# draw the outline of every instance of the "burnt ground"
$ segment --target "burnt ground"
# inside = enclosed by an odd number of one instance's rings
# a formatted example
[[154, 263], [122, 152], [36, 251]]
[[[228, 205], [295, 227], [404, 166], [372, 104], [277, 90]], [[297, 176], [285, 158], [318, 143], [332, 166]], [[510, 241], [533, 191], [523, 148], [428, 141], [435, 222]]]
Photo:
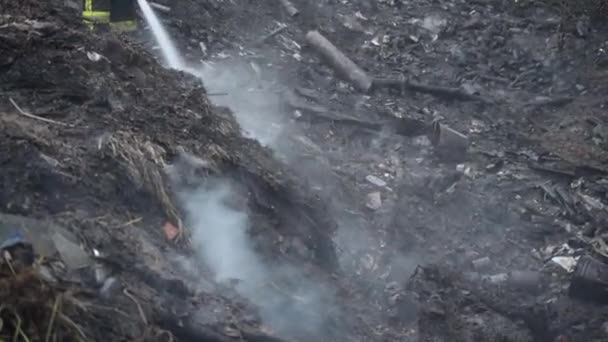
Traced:
[[[43, 263], [36, 268], [55, 271], [54, 281], [29, 280], [38, 276], [24, 272], [20, 278], [3, 271], [2, 297], [21, 290], [27, 303], [7, 301], [15, 316], [0, 310], [5, 327], [0, 334], [13, 337], [16, 317], [22, 317], [31, 340], [42, 339], [57, 298], [63, 298], [63, 319], [56, 325], [56, 340], [85, 334], [85, 340], [112, 340], [255, 341], [606, 341], [608, 313], [602, 305], [571, 299], [567, 292], [571, 275], [551, 260], [555, 256], [608, 256], [604, 240], [608, 133], [603, 94], [606, 90], [604, 27], [578, 11], [568, 20], [561, 49], [558, 26], [567, 13], [538, 1], [293, 1], [302, 14], [292, 19], [276, 1], [174, 1], [161, 2], [172, 9], [160, 15], [197, 76], [165, 69], [146, 29], [130, 37], [88, 32], [77, 20], [77, 11], [62, 2], [0, 1], [1, 168], [3, 213], [57, 223], [76, 235], [87, 251], [102, 251], [101, 260], [121, 286], [113, 292], [100, 290], [82, 275], [64, 281], [65, 273]], [[379, 89], [364, 95], [336, 76], [304, 42], [307, 30], [319, 30], [373, 77], [403, 79], [430, 86], [455, 88], [472, 95], [463, 100], [450, 94], [430, 95], [405, 89]], [[470, 147], [464, 156], [449, 147], [434, 146], [428, 137], [433, 120], [468, 135]], [[218, 206], [211, 205], [220, 217], [248, 217], [248, 239], [204, 239], [205, 234], [221, 235], [231, 226], [204, 212], [211, 202], [204, 196], [220, 198]], [[161, 227], [167, 222], [183, 227], [184, 235], [170, 240]], [[225, 280], [217, 277], [224, 260], [237, 260]], [[217, 183], [231, 185], [228, 199], [214, 193]], [[289, 25], [281, 33], [262, 40], [281, 23]], [[14, 104], [39, 118], [25, 117]], [[369, 203], [368, 197], [380, 196], [380, 203]], [[31, 300], [42, 309], [32, 313]], [[252, 242], [254, 254], [243, 253]], [[213, 245], [226, 241], [225, 250]], [[512, 275], [503, 283], [501, 274]]]

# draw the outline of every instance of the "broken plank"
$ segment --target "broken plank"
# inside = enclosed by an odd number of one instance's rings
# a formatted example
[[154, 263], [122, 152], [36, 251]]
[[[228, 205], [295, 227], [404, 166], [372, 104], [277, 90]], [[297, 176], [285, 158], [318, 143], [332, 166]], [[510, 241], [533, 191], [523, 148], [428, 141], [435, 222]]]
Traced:
[[294, 92], [290, 90], [286, 90], [283, 94], [283, 97], [288, 105], [293, 108], [315, 113], [322, 113], [329, 112], [327, 108], [323, 106], [308, 102], [299, 96]]
[[413, 82], [403, 79], [389, 79], [377, 78], [373, 80], [372, 90], [376, 90], [386, 88], [400, 90], [407, 90], [431, 95], [452, 100], [475, 101], [489, 104], [495, 102], [490, 99], [476, 95], [469, 94], [459, 88], [434, 86]]

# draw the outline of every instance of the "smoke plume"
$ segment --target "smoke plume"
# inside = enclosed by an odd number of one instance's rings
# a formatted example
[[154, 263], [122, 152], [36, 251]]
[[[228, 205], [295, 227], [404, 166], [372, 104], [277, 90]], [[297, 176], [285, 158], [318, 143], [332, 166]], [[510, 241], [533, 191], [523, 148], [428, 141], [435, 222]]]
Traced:
[[332, 301], [333, 295], [320, 285], [309, 281], [297, 268], [285, 263], [274, 263], [270, 265], [264, 262], [256, 250], [253, 242], [249, 235], [250, 222], [247, 213], [230, 205], [232, 196], [237, 196], [225, 180], [210, 181], [198, 189], [183, 192], [181, 196], [187, 215], [188, 226], [192, 231], [192, 239], [199, 256], [214, 273], [216, 282], [233, 282], [238, 293], [258, 307], [262, 320], [279, 334], [288, 337], [307, 335], [312, 336], [321, 334], [325, 313], [332, 309]]

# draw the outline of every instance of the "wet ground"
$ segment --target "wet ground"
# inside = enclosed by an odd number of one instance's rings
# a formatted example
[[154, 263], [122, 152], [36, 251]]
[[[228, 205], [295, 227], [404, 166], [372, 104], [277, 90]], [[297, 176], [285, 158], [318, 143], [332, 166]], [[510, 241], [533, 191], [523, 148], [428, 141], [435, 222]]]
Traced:
[[[85, 33], [68, 8], [26, 3], [15, 5], [0, 1], [6, 17], [0, 24], [0, 79], [2, 83], [2, 206], [5, 213], [51, 220], [76, 233], [87, 251], [102, 250], [121, 288], [113, 295], [75, 297], [88, 303], [90, 316], [80, 322], [91, 340], [104, 339], [101, 331], [110, 325], [115, 339], [165, 340], [171, 334], [181, 341], [283, 340], [314, 341], [606, 341], [608, 312], [602, 305], [571, 299], [567, 289], [572, 274], [554, 261], [583, 255], [608, 256], [603, 234], [606, 222], [608, 125], [603, 95], [606, 90], [604, 27], [575, 10], [559, 35], [559, 24], [569, 13], [541, 2], [479, 1], [292, 1], [301, 14], [291, 17], [278, 1], [203, 1], [158, 1], [171, 9], [159, 14], [200, 80], [187, 73], [163, 70], [156, 45], [146, 30], [121, 39]], [[363, 94], [338, 76], [317, 55], [304, 38], [309, 29], [320, 31], [373, 78], [406, 81], [419, 87], [378, 88]], [[458, 140], [435, 144], [437, 126], [444, 138], [454, 131], [467, 135], [467, 152], [459, 150]], [[127, 323], [102, 311], [109, 306], [138, 319]], [[160, 227], [179, 227], [183, 220], [184, 236], [175, 238]], [[55, 123], [25, 117], [12, 102], [32, 113]], [[38, 27], [26, 19], [52, 22], [52, 26]], [[245, 219], [246, 235], [239, 233]], [[168, 163], [175, 172], [164, 172]]]

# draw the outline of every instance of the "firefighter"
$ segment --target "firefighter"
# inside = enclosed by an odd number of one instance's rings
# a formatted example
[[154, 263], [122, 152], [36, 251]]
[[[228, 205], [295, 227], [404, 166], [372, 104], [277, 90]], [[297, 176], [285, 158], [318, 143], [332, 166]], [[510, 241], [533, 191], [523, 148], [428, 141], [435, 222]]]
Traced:
[[109, 29], [113, 31], [130, 31], [137, 28], [136, 13], [136, 0], [83, 0], [83, 17], [86, 25], [92, 29]]

